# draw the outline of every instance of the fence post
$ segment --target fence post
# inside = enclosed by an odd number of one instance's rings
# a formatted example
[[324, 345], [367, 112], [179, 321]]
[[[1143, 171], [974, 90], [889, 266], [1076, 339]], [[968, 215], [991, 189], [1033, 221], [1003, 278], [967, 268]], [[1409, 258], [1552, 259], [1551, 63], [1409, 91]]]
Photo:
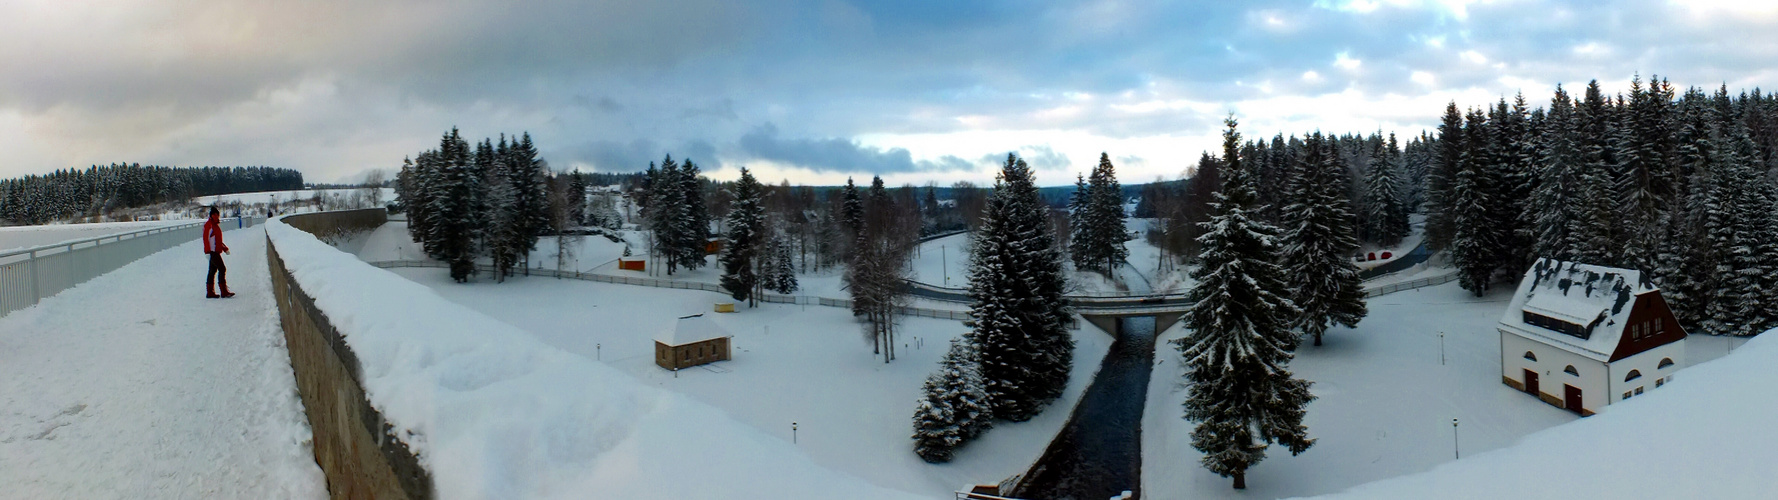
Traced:
[[41, 299], [39, 284], [39, 275], [36, 251], [32, 251], [28, 256], [32, 285], [32, 305], [38, 303]]

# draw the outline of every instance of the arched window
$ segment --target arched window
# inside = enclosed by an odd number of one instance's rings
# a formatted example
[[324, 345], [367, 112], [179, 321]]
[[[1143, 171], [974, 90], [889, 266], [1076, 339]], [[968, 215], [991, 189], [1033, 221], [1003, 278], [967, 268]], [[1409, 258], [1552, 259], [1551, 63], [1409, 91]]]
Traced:
[[1625, 379], [1626, 382], [1639, 378], [1643, 375], [1637, 370], [1631, 370], [1627, 375]]
[[1537, 361], [1537, 358], [1532, 351], [1526, 351], [1523, 357], [1527, 360], [1533, 361]]
[[1568, 374], [1576, 376], [1579, 376], [1578, 371], [1573, 365], [1567, 365], [1563, 371]]
[[1663, 358], [1659, 363], [1657, 369], [1664, 369], [1669, 367], [1675, 364], [1671, 358]]

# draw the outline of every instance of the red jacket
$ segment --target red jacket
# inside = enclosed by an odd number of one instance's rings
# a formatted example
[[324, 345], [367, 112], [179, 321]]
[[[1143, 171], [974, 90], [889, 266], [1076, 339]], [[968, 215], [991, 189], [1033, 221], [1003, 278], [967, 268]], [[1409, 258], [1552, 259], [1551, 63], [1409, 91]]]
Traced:
[[204, 244], [204, 252], [207, 254], [225, 252], [229, 250], [227, 246], [223, 244], [222, 237], [222, 231], [219, 226], [219, 218], [216, 216], [211, 216], [203, 226], [201, 238]]

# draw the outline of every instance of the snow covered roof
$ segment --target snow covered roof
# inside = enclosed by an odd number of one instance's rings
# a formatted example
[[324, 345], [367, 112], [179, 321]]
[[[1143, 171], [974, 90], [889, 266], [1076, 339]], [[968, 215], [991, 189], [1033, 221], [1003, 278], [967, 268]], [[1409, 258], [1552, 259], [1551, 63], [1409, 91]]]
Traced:
[[[1500, 321], [1500, 328], [1600, 361], [1607, 361], [1618, 345], [1636, 296], [1657, 290], [1643, 279], [1638, 271], [1547, 259], [1539, 259], [1526, 274]], [[1528, 314], [1554, 319], [1566, 325], [1559, 325], [1564, 331], [1525, 322]]]
[[729, 332], [709, 318], [701, 314], [678, 318], [673, 328], [663, 330], [655, 335], [655, 340], [670, 346], [680, 346], [712, 339], [732, 336]]

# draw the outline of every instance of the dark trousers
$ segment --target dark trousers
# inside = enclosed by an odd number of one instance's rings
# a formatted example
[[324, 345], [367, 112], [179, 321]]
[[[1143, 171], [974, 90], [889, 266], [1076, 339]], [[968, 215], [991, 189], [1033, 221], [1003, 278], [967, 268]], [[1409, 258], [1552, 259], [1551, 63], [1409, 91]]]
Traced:
[[226, 267], [224, 263], [220, 252], [211, 252], [210, 255], [208, 274], [206, 280], [206, 285], [220, 284], [222, 288], [226, 290]]

